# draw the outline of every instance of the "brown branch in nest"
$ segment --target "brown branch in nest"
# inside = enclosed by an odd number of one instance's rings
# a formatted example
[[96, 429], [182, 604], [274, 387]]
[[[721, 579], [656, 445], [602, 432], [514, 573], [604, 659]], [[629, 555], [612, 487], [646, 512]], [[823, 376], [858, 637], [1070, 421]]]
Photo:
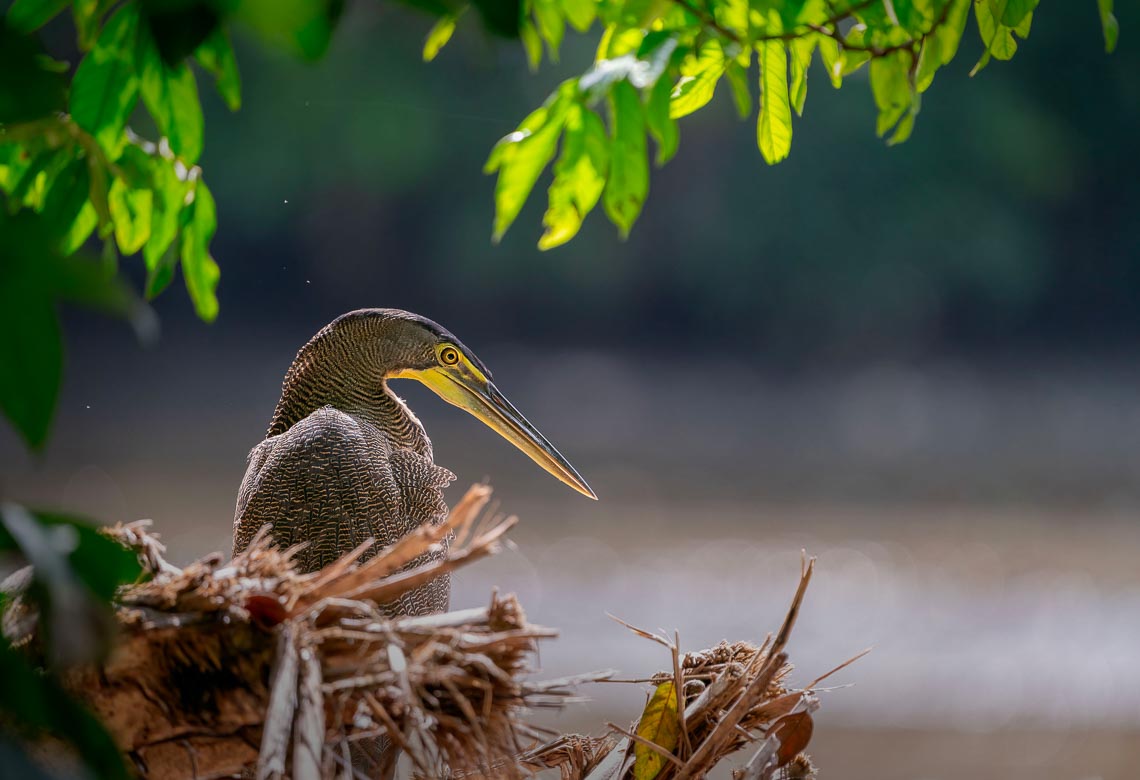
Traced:
[[[109, 533], [138, 551], [153, 579], [125, 589], [118, 602], [122, 641], [106, 665], [72, 672], [67, 685], [94, 709], [144, 777], [223, 777], [256, 767], [257, 778], [322, 777], [343, 769], [347, 743], [387, 733], [426, 775], [478, 773], [493, 767], [496, 778], [530, 773], [515, 762], [535, 732], [520, 720], [524, 707], [558, 706], [573, 698], [565, 680], [544, 684], [524, 681], [539, 640], [556, 635], [552, 630], [530, 624], [514, 596], [494, 596], [486, 607], [439, 615], [386, 619], [376, 606], [438, 576], [498, 551], [515, 518], [480, 516], [492, 491], [481, 484], [470, 489], [442, 524], [416, 530], [363, 564], [358, 561], [366, 544], [318, 573], [300, 575], [292, 565], [291, 551], [274, 548], [266, 532], [259, 533], [247, 549], [225, 565], [215, 554], [179, 570], [162, 559], [162, 546], [139, 524], [115, 527]], [[440, 560], [408, 570], [411, 562], [433, 547], [444, 552]], [[452, 533], [459, 541], [444, 551], [440, 543]]]

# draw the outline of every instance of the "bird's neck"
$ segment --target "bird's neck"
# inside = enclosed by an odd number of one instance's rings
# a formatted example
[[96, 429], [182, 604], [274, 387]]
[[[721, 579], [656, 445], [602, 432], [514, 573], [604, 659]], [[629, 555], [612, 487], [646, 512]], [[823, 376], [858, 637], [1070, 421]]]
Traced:
[[431, 444], [421, 424], [404, 402], [391, 391], [387, 384], [384, 371], [373, 366], [368, 356], [336, 351], [336, 360], [329, 360], [325, 349], [302, 349], [290, 368], [283, 383], [282, 394], [274, 413], [267, 436], [279, 435], [321, 407], [330, 406], [376, 426], [387, 434], [394, 447], [409, 449], [431, 457]]

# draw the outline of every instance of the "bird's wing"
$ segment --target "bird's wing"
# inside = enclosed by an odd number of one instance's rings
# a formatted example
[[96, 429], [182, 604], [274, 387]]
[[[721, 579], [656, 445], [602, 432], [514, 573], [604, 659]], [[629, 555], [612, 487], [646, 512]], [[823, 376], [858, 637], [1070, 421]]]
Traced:
[[304, 571], [321, 568], [372, 536], [382, 545], [391, 542], [415, 525], [403, 512], [401, 490], [393, 472], [389, 442], [378, 429], [334, 408], [324, 406], [282, 433], [267, 439], [251, 453], [250, 463], [240, 491], [234, 526], [234, 553], [244, 550], [260, 527], [271, 522], [273, 539], [284, 548], [305, 541], [309, 545], [297, 555], [297, 562]]

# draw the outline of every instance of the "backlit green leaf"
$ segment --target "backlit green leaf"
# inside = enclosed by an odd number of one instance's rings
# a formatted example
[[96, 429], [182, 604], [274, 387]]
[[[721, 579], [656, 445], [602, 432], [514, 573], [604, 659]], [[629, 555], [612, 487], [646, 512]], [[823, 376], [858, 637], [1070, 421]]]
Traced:
[[808, 71], [815, 46], [815, 40], [811, 38], [797, 38], [789, 43], [788, 48], [791, 66], [791, 82], [790, 93], [791, 103], [797, 115], [802, 116], [803, 108], [806, 100]]
[[775, 164], [786, 158], [790, 152], [792, 136], [791, 109], [789, 97], [787, 75], [787, 55], [783, 43], [779, 41], [766, 41], [757, 45], [761, 70], [761, 105], [757, 128], [758, 143], [762, 156], [768, 164]]
[[585, 32], [592, 24], [596, 16], [597, 9], [594, 0], [562, 0], [561, 6], [566, 19], [578, 32]]
[[195, 56], [200, 65], [215, 77], [216, 88], [230, 110], [235, 111], [241, 107], [241, 84], [236, 59], [228, 35], [222, 27], [218, 26], [196, 49]]
[[116, 156], [123, 142], [123, 132], [129, 117], [137, 102], [139, 83], [136, 75], [135, 55], [139, 24], [138, 8], [128, 4], [108, 20], [93, 48], [80, 63], [71, 87], [70, 110], [73, 118], [80, 127], [92, 134], [109, 155]]
[[46, 227], [64, 237], [61, 243], [61, 249], [66, 255], [78, 248], [94, 228], [94, 221], [90, 221], [90, 229], [82, 236], [71, 235], [73, 225], [88, 202], [90, 187], [90, 172], [85, 160], [73, 159], [53, 177], [44, 196], [41, 212]]
[[[843, 64], [838, 42], [831, 38], [824, 37], [820, 39], [818, 45], [822, 61], [832, 85], [836, 90], [842, 86]], [[969, 0], [961, 0], [968, 5]]]
[[194, 75], [185, 61], [172, 66], [164, 62], [153, 39], [144, 27], [139, 34], [138, 66], [140, 73], [142, 99], [160, 132], [167, 138], [174, 153], [190, 164], [196, 163], [202, 151], [204, 122]]
[[64, 254], [70, 254], [79, 250], [95, 230], [99, 223], [99, 217], [91, 202], [87, 201], [83, 204], [78, 213], [64, 233], [60, 241], [60, 251]]
[[537, 71], [542, 59], [542, 41], [533, 23], [529, 20], [524, 20], [520, 26], [520, 37], [527, 57], [528, 65], [531, 71]]
[[1017, 49], [1017, 44], [1013, 34], [1013, 29], [1000, 22], [1005, 13], [1009, 0], [974, 0], [974, 8], [980, 36], [987, 49], [972, 70], [970, 76], [976, 75], [987, 65], [991, 58], [1005, 61], [1013, 57]]
[[1028, 14], [1032, 13], [1038, 4], [1039, 0], [1006, 0], [1006, 4], [1003, 12], [1001, 16], [1001, 23], [1007, 27], [1014, 28], [1021, 24]]
[[1119, 34], [1119, 24], [1113, 12], [1114, 0], [1098, 0], [1098, 7], [1101, 20], [1106, 52], [1110, 53], [1115, 50]]
[[539, 35], [546, 43], [551, 59], [556, 62], [558, 58], [559, 52], [565, 29], [565, 24], [560, 5], [556, 0], [532, 0], [534, 16]]
[[908, 75], [908, 67], [909, 59], [904, 52], [897, 52], [888, 56], [872, 60], [870, 67], [870, 79], [875, 102], [879, 111], [876, 127], [877, 134], [881, 137], [894, 127], [910, 108], [912, 101], [912, 93]]
[[[124, 158], [134, 158], [131, 168], [150, 177], [152, 182], [152, 194], [150, 235], [143, 248], [143, 252], [147, 273], [145, 292], [147, 298], [152, 299], [164, 290], [172, 280], [178, 260], [178, 253], [174, 250], [173, 243], [179, 228], [180, 218], [191, 184], [177, 174], [182, 170], [163, 158], [154, 158], [135, 146], [128, 146], [124, 153]], [[120, 167], [124, 166], [124, 160], [120, 160]]]
[[715, 39], [707, 42], [701, 48], [698, 54], [687, 57], [681, 66], [681, 76], [672, 93], [671, 114], [673, 118], [680, 118], [696, 111], [704, 106], [713, 98], [717, 83], [725, 71], [727, 64], [721, 43]]
[[538, 244], [540, 249], [546, 250], [563, 244], [577, 234], [585, 217], [596, 205], [604, 189], [609, 161], [609, 146], [603, 122], [594, 112], [579, 104], [573, 104], [567, 114], [561, 154], [554, 166], [554, 179], [549, 190], [549, 205], [543, 220], [546, 229]]
[[670, 80], [661, 77], [653, 87], [646, 108], [646, 118], [648, 131], [653, 137], [657, 147], [656, 164], [661, 167], [674, 156], [679, 146], [679, 130], [677, 122], [671, 115], [671, 97], [673, 89]]
[[109, 190], [108, 198], [115, 236], [119, 249], [124, 255], [131, 255], [143, 248], [150, 236], [152, 215], [153, 193], [150, 189], [138, 189], [128, 186], [122, 178], [115, 178]]
[[571, 80], [564, 83], [545, 105], [527, 117], [517, 130], [499, 141], [484, 168], [485, 173], [498, 172], [495, 193], [494, 241], [499, 241], [518, 214], [542, 172], [554, 155], [569, 105], [577, 91], [577, 84]]
[[195, 185], [193, 201], [183, 210], [180, 249], [182, 271], [188, 292], [199, 317], [206, 322], [214, 321], [218, 312], [218, 304], [215, 292], [220, 276], [218, 266], [209, 252], [209, 245], [216, 231], [216, 207], [212, 194], [200, 178]]
[[734, 59], [728, 65], [726, 73], [731, 89], [738, 116], [742, 119], [749, 117], [752, 110], [752, 98], [749, 79], [748, 70]]
[[450, 40], [456, 28], [457, 20], [457, 15], [448, 15], [439, 19], [429, 32], [425, 40], [422, 55], [425, 62], [429, 62], [435, 59], [439, 52]]
[[941, 64], [946, 66], [956, 54], [969, 16], [970, 0], [949, 0], [950, 4], [945, 22], [936, 28], [930, 38], [937, 43]]
[[603, 198], [605, 210], [612, 222], [618, 227], [622, 237], [626, 237], [640, 213], [648, 193], [649, 177], [645, 115], [638, 91], [626, 81], [615, 84], [610, 96], [611, 134], [610, 172]]

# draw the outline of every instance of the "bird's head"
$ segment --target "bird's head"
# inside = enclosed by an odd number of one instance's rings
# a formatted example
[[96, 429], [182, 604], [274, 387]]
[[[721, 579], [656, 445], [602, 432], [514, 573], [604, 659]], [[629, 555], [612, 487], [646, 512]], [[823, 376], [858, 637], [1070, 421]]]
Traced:
[[383, 360], [390, 368], [386, 378], [412, 379], [425, 385], [445, 400], [471, 414], [520, 449], [537, 464], [561, 481], [589, 498], [596, 499], [596, 495], [575, 469], [541, 433], [532, 425], [496, 387], [486, 366], [452, 334], [431, 320], [399, 310], [385, 310], [384, 338], [380, 347], [384, 353]]

